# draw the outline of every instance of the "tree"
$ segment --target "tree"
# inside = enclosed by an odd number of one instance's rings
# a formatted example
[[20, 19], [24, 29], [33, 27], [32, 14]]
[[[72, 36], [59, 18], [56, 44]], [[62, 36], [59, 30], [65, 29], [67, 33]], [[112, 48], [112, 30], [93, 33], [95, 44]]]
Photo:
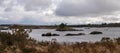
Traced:
[[67, 25], [63, 23], [61, 23], [57, 28], [56, 30], [59, 31], [64, 31], [68, 30], [69, 26], [68, 28]]
[[62, 22], [59, 26], [60, 28], [64, 28], [68, 26], [67, 25], [63, 23]]

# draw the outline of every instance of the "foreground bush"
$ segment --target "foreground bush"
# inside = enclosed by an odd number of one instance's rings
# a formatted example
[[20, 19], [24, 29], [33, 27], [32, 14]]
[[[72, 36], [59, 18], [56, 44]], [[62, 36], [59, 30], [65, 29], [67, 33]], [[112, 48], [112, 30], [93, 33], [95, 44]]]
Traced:
[[118, 45], [119, 44], [120, 46], [120, 37], [115, 39]]

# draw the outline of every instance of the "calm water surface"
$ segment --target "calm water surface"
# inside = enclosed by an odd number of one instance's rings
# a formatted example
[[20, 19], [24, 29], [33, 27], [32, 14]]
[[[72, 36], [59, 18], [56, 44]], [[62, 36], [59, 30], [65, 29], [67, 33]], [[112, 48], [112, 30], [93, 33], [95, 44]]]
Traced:
[[[120, 27], [113, 27], [109, 28], [108, 27], [104, 28], [92, 28], [88, 29], [84, 28], [75, 28], [77, 29], [81, 29], [85, 31], [66, 31], [62, 32], [58, 31], [55, 31], [55, 29], [33, 29], [31, 33], [30, 32], [30, 37], [31, 37], [37, 40], [38, 41], [50, 41], [55, 38], [56, 40], [57, 38], [57, 42], [83, 42], [81, 41], [89, 42], [93, 42], [100, 41], [102, 37], [109, 37], [113, 39], [119, 37], [120, 37]], [[48, 32], [55, 33], [56, 34], [60, 34], [60, 36], [45, 37], [43, 37], [40, 35]], [[63, 36], [68, 33], [72, 33], [75, 34], [80, 33], [84, 33], [87, 35], [77, 36]], [[89, 33], [93, 31], [99, 31], [103, 32], [103, 34], [95, 35], [90, 35]]]

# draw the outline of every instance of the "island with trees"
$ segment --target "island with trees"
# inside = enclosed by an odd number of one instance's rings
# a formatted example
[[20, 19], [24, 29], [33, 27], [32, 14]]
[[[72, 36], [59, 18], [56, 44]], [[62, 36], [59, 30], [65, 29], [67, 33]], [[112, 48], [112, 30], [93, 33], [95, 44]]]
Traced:
[[62, 23], [61, 24], [57, 26], [56, 31], [84, 31], [82, 30], [78, 30], [68, 26], [66, 25], [68, 24]]

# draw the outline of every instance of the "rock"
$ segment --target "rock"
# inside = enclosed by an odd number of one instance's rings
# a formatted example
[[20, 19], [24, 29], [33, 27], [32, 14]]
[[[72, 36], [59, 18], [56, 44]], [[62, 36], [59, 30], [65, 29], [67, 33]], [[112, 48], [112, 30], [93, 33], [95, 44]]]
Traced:
[[72, 34], [68, 33], [70, 34], [66, 34], [65, 36], [76, 36], [85, 35], [85, 33], [84, 33]]
[[42, 34], [42, 36], [59, 36], [59, 34], [55, 34], [47, 33], [46, 34]]
[[89, 34], [103, 34], [103, 33], [98, 31], [94, 31]]

